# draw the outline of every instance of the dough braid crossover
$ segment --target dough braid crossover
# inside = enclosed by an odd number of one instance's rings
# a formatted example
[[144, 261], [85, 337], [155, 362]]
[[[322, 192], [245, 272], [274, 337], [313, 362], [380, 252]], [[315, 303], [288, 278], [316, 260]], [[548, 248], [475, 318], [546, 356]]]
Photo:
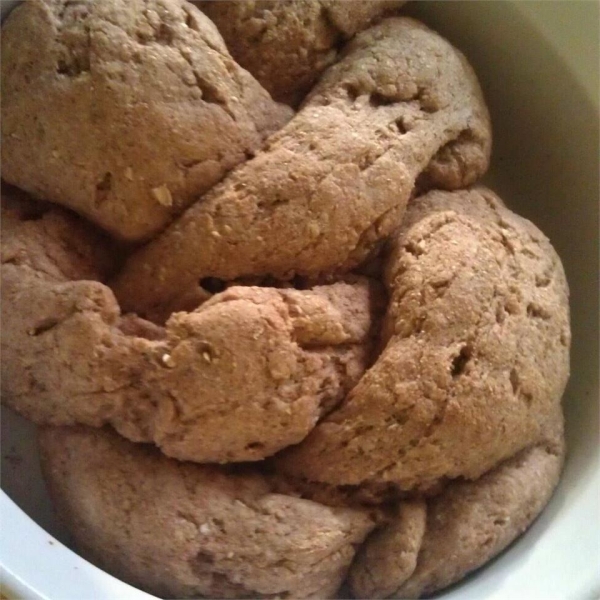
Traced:
[[303, 439], [324, 413], [333, 409], [358, 380], [370, 361], [372, 325], [382, 304], [382, 292], [376, 283], [360, 277], [353, 283], [340, 282], [307, 290], [235, 287], [215, 296], [194, 312], [174, 314], [163, 329], [134, 315], [122, 315], [111, 290], [99, 281], [110, 263], [106, 243], [77, 218], [58, 209], [37, 207], [37, 219], [31, 219], [22, 200], [5, 196], [2, 205], [2, 376], [4, 401], [35, 422], [62, 425], [79, 423], [96, 426], [111, 424], [123, 435], [135, 441], [153, 441], [172, 457], [200, 462], [257, 461]]
[[463, 56], [442, 38], [418, 22], [407, 18], [390, 18], [352, 39], [339, 61], [325, 72], [295, 117], [268, 140], [264, 150], [239, 167], [191, 207], [163, 233], [132, 255], [112, 285], [125, 310], [133, 310], [153, 320], [163, 320], [174, 310], [185, 310], [197, 305], [206, 295], [200, 283], [207, 277], [229, 280], [244, 276], [271, 276], [282, 279], [345, 272], [358, 265], [397, 227], [419, 176], [442, 186], [456, 189], [473, 182], [488, 166], [491, 138], [489, 118], [475, 75]]

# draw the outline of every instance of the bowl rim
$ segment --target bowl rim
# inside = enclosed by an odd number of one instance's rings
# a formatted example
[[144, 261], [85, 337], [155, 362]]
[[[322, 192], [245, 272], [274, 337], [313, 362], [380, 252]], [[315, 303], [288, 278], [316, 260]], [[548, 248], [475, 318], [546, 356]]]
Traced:
[[[56, 600], [64, 597], [64, 582], [69, 581], [69, 598], [105, 598], [129, 600], [153, 600], [154, 597], [116, 578], [95, 566], [68, 548], [42, 528], [11, 500], [4, 491], [0, 491], [0, 514], [2, 518], [2, 535], [0, 541], [0, 578], [2, 593], [10, 598], [21, 598], [25, 600]], [[34, 557], [21, 551], [24, 542], [36, 549]]]

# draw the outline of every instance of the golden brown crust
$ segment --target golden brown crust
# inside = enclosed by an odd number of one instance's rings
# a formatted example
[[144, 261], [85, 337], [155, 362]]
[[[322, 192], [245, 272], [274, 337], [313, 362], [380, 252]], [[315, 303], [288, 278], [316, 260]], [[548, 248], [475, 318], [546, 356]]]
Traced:
[[451, 477], [476, 478], [519, 451], [538, 442], [544, 436], [559, 404], [568, 378], [570, 334], [567, 284], [560, 261], [546, 237], [532, 224], [506, 209], [490, 190], [476, 189], [470, 191], [434, 192], [413, 201], [399, 234], [395, 237], [387, 269], [387, 282], [391, 297], [383, 331], [384, 351], [374, 366], [363, 377], [340, 408], [319, 424], [303, 443], [282, 455], [279, 465], [284, 471], [304, 478], [339, 485], [391, 485], [401, 491], [426, 490]]
[[201, 0], [195, 3], [216, 25], [224, 39], [231, 54], [239, 64], [250, 71], [275, 99], [297, 106], [325, 68], [334, 63], [344, 42], [379, 18], [404, 4], [404, 0], [375, 0], [351, 2], [336, 0], [294, 0], [281, 2], [269, 0], [242, 0], [226, 2], [219, 0]]
[[268, 482], [254, 469], [243, 469], [236, 472], [213, 466], [195, 465], [168, 459], [148, 447], [128, 442], [110, 431], [81, 428], [46, 428], [41, 431], [40, 446], [43, 469], [53, 500], [82, 553], [96, 564], [129, 582], [159, 596], [171, 598], [195, 598], [199, 596], [230, 598], [262, 597], [323, 598], [332, 597], [344, 578], [355, 549], [375, 525], [365, 511], [340, 508], [334, 509], [303, 499], [273, 493]]
[[140, 240], [158, 232], [199, 195], [207, 191], [231, 169], [259, 148], [263, 139], [289, 119], [292, 111], [273, 102], [266, 91], [244, 70], [233, 61], [214, 25], [197, 9], [183, 0], [104, 0], [100, 2], [69, 3], [64, 0], [31, 0], [14, 9], [2, 29], [2, 177], [39, 197], [70, 207], [122, 239]]
[[[174, 310], [191, 308], [204, 294], [197, 284], [205, 276], [229, 280], [246, 275], [271, 275], [285, 279], [297, 274], [309, 276], [349, 270], [362, 262], [379, 242], [398, 225], [416, 180], [440, 149], [467, 134], [478, 140], [480, 152], [466, 170], [460, 168], [462, 184], [485, 172], [488, 163], [490, 138], [489, 117], [475, 76], [458, 51], [438, 35], [413, 19], [391, 18], [357, 36], [347, 47], [344, 57], [327, 71], [295, 118], [269, 140], [265, 150], [233, 172], [191, 208], [162, 234], [132, 255], [114, 283], [115, 293], [127, 310], [135, 310], [149, 318], [163, 320]], [[447, 180], [441, 177], [437, 183], [455, 184], [454, 175]]]

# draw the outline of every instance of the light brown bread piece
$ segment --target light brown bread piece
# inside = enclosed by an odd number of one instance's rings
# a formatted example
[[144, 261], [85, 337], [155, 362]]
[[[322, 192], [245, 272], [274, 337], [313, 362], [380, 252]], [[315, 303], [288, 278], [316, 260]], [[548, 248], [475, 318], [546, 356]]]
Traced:
[[195, 3], [217, 26], [235, 60], [254, 75], [276, 100], [297, 106], [326, 67], [334, 63], [343, 44], [356, 33], [364, 29], [374, 20], [404, 4], [403, 0], [342, 1], [338, 0], [292, 0], [288, 1], [256, 0], [222, 1], [202, 0]]
[[[134, 310], [151, 319], [164, 320], [174, 310], [195, 308], [206, 295], [198, 282], [209, 276], [229, 280], [248, 275], [271, 275], [282, 279], [345, 271], [359, 265], [398, 224], [417, 177], [430, 165], [444, 163], [444, 170], [436, 169], [438, 185], [462, 185], [471, 181], [487, 169], [491, 139], [488, 114], [474, 73], [460, 53], [441, 37], [413, 19], [391, 18], [357, 36], [348, 46], [343, 58], [327, 71], [301, 110], [289, 124], [270, 138], [265, 150], [233, 172], [158, 237], [132, 255], [114, 283], [115, 293], [126, 310]], [[439, 148], [452, 147], [452, 161], [443, 158]]]
[[162, 357], [168, 372], [148, 377], [148, 386], [157, 389], [160, 398], [151, 424], [152, 438], [169, 456], [201, 462], [221, 462], [259, 460], [305, 438], [323, 414], [335, 408], [359, 379], [370, 363], [372, 321], [370, 296], [377, 293], [376, 287], [364, 281], [354, 285], [339, 283], [303, 291], [248, 287], [233, 287], [213, 298], [193, 313], [176, 313], [167, 323], [167, 338]]
[[40, 449], [44, 474], [58, 513], [65, 522], [82, 554], [107, 571], [151, 593], [167, 598], [270, 598], [326, 598], [334, 595], [345, 576], [356, 549], [374, 525], [365, 511], [328, 507], [303, 499], [273, 493], [267, 481], [258, 471], [247, 468], [235, 471], [217, 467], [182, 463], [162, 456], [151, 448], [130, 443], [109, 431], [81, 428], [44, 428], [40, 435]]
[[2, 178], [35, 195], [72, 208], [121, 239], [136, 240], [147, 238], [164, 228], [182, 210], [221, 179], [228, 171], [254, 153], [265, 137], [280, 127], [292, 114], [289, 108], [275, 103], [255, 79], [233, 61], [213, 23], [192, 5], [182, 0], [103, 0], [99, 2], [69, 2], [65, 0], [30, 0], [15, 8], [2, 27]]
[[409, 578], [415, 570], [417, 559], [425, 531], [427, 512], [426, 502], [420, 500], [400, 502], [391, 521], [372, 533], [363, 544], [356, 556], [349, 573], [349, 584], [355, 598], [386, 598], [395, 592], [401, 584]]
[[278, 466], [291, 475], [332, 484], [394, 488], [398, 491], [430, 490], [448, 478], [475, 479], [496, 465], [543, 438], [559, 404], [569, 375], [570, 335], [568, 289], [560, 259], [546, 238], [533, 224], [509, 211], [494, 194], [485, 188], [453, 192], [436, 191], [414, 200], [394, 241], [385, 276], [391, 298], [383, 329], [384, 351], [340, 407], [319, 424], [303, 443], [282, 454]]
[[[37, 279], [55, 283], [76, 279], [104, 281], [115, 268], [115, 254], [108, 239], [83, 220], [75, 215], [54, 207], [50, 204], [37, 201], [18, 189], [2, 183], [1, 196], [1, 233], [0, 242], [2, 269], [28, 271], [36, 275]], [[7, 327], [10, 323], [9, 314], [3, 324]], [[20, 310], [27, 310], [28, 306], [20, 306]]]
[[373, 322], [382, 303], [379, 287], [364, 278], [351, 285], [341, 282], [304, 291], [235, 286], [217, 295], [193, 313], [176, 313], [163, 329], [132, 315], [122, 315], [111, 291], [96, 279], [101, 278], [101, 241], [75, 217], [55, 209], [36, 220], [28, 220], [8, 203], [2, 206], [2, 376], [3, 400], [22, 414], [38, 423], [103, 425], [109, 423], [134, 441], [154, 441], [168, 454], [181, 459], [212, 462], [258, 460], [304, 438], [323, 413], [334, 408], [357, 381], [369, 364]]
[[396, 598], [416, 598], [428, 595], [459, 580], [470, 572], [489, 561], [526, 530], [546, 505], [558, 483], [564, 459], [564, 446], [536, 446], [517, 455], [475, 481], [454, 483], [441, 495], [428, 503], [427, 526], [415, 571], [392, 595]]

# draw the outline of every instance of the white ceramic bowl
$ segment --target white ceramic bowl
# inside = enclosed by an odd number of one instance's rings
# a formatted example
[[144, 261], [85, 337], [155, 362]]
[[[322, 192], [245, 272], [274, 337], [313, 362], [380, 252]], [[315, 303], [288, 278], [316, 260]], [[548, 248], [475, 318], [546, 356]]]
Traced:
[[[562, 482], [548, 507], [526, 535], [485, 568], [441, 595], [446, 599], [478, 599], [579, 600], [600, 598], [600, 485], [598, 361], [598, 197], [598, 64], [599, 3], [568, 0], [556, 2], [431, 2], [410, 4], [408, 10], [428, 22], [465, 52], [479, 75], [492, 113], [495, 137], [492, 166], [487, 182], [513, 208], [536, 223], [550, 237], [563, 260], [571, 288], [573, 340], [572, 376], [565, 398], [569, 453]], [[39, 473], [34, 427], [5, 409], [2, 414], [2, 469], [0, 561], [4, 593], [10, 597], [54, 600], [121, 599], [139, 600], [152, 598], [94, 567], [69, 549], [70, 540], [53, 513]], [[1, 0], [2, 14], [6, 14], [15, 2]]]

